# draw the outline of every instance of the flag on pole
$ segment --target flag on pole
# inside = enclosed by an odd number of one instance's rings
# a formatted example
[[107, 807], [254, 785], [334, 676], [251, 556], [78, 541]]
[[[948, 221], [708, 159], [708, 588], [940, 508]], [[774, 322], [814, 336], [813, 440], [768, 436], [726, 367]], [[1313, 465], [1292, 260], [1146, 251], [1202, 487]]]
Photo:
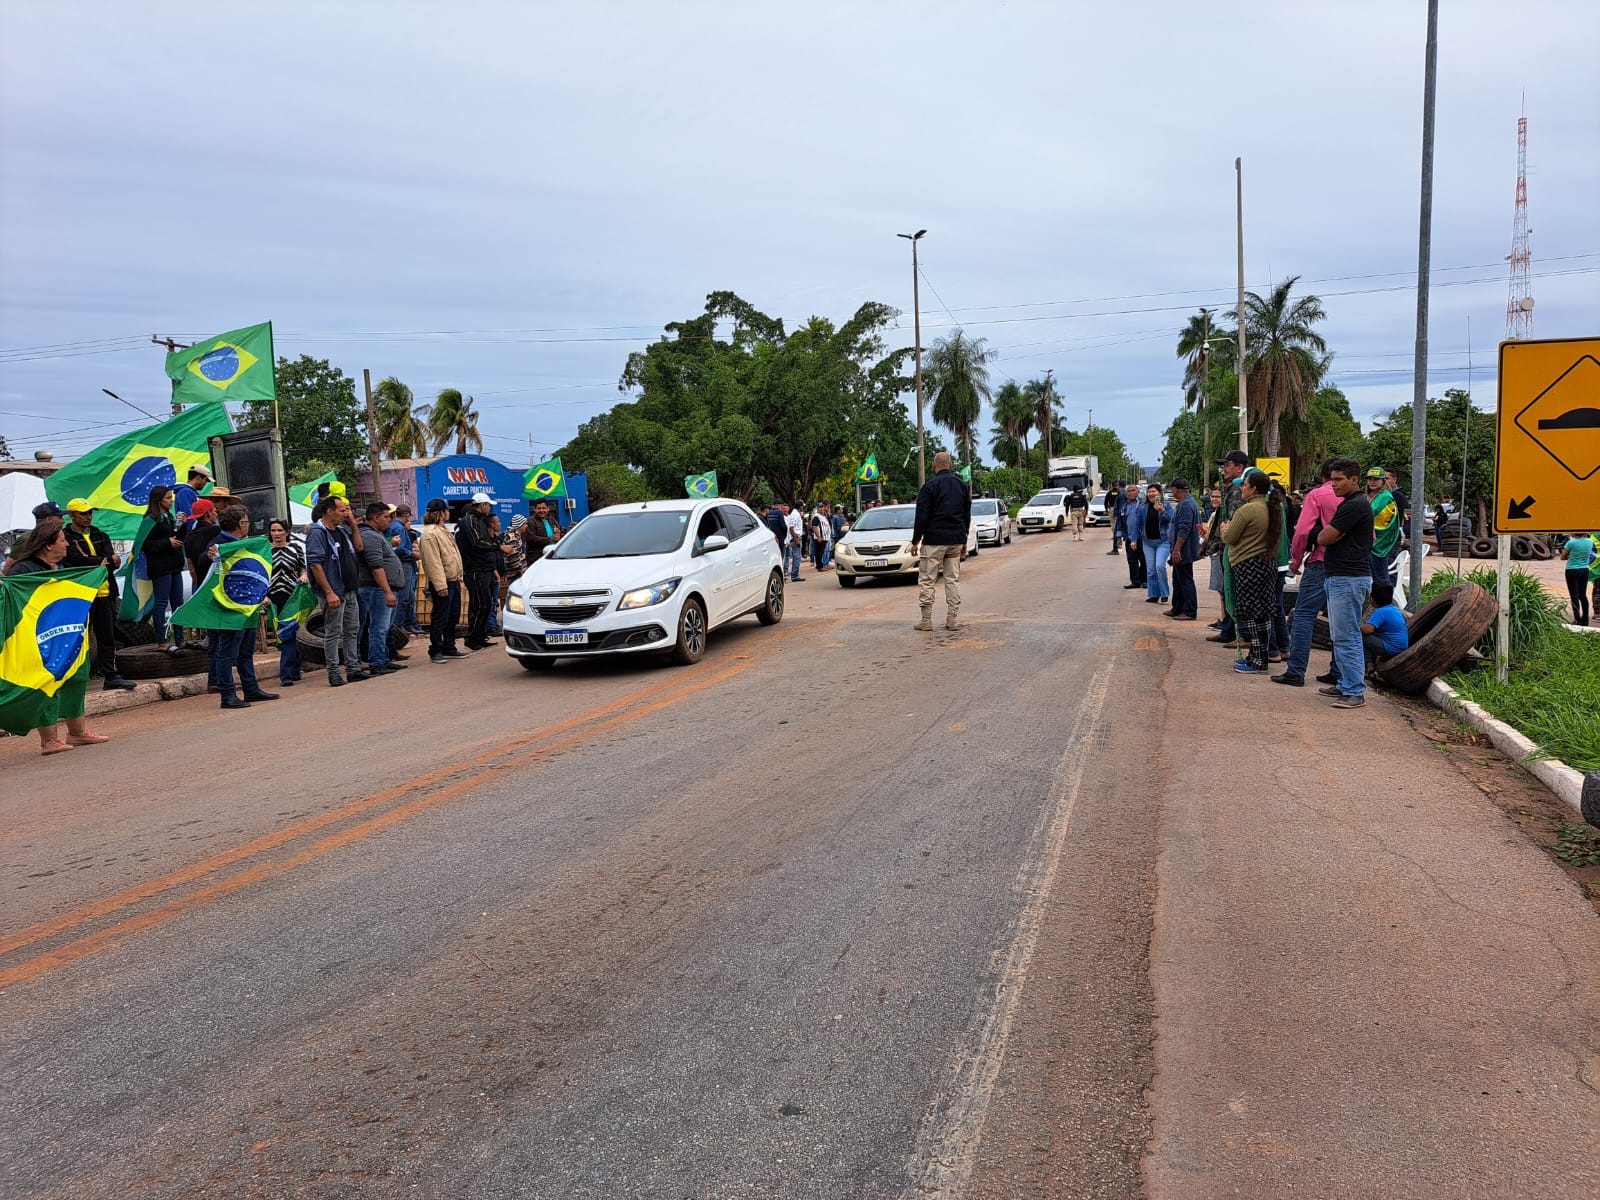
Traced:
[[140, 621], [153, 609], [153, 585], [149, 575], [144, 549], [144, 544], [155, 522], [144, 516], [133, 539], [131, 549], [119, 573], [122, 582], [118, 618], [125, 621]]
[[88, 680], [89, 611], [108, 574], [104, 566], [84, 569], [16, 574], [0, 579], [0, 729], [19, 736], [63, 718], [83, 715], [84, 686], [68, 687]]
[[552, 458], [538, 464], [528, 471], [524, 479], [524, 495], [532, 500], [545, 499], [565, 498], [567, 494], [563, 467], [560, 458]]
[[972, 470], [970, 465], [962, 467], [959, 473], [959, 477], [965, 482], [970, 484], [972, 475]]
[[218, 335], [201, 341], [191, 348], [171, 353], [166, 358], [165, 370], [173, 382], [172, 402], [183, 404], [230, 400], [235, 401], [270, 400], [276, 396], [271, 322], [267, 322]]
[[309, 481], [289, 487], [288, 494], [292, 503], [306, 507], [314, 507], [316, 490], [321, 484], [337, 482], [337, 471], [330, 471], [325, 474]]
[[717, 498], [719, 494], [716, 470], [699, 474], [686, 476], [684, 483], [688, 495], [693, 498]]
[[194, 628], [235, 630], [248, 628], [255, 622], [269, 590], [271, 573], [270, 542], [265, 536], [227, 542], [215, 542], [219, 555], [192, 597], [170, 615], [171, 624], [187, 629]]
[[871, 453], [858, 470], [856, 478], [857, 482], [867, 483], [879, 481], [880, 473], [875, 454]]
[[186, 478], [191, 465], [211, 466], [208, 438], [232, 431], [224, 405], [214, 404], [191, 408], [165, 422], [112, 439], [45, 478], [46, 495], [62, 507], [73, 497], [84, 497], [96, 511], [94, 524], [113, 539], [132, 539], [140, 526], [153, 486], [175, 487]]

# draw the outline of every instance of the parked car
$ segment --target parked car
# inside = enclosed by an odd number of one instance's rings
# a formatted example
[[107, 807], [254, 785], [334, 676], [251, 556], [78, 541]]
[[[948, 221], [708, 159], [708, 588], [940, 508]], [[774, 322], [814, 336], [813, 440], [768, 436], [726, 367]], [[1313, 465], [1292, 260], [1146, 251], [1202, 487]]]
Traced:
[[1108, 492], [1100, 491], [1091, 497], [1086, 518], [1086, 524], [1091, 526], [1110, 525], [1111, 519], [1107, 506]]
[[997, 546], [1010, 543], [1015, 528], [1007, 507], [1000, 500], [991, 498], [975, 498], [972, 510], [975, 537], [978, 544]]
[[1066, 501], [1069, 493], [1061, 489], [1046, 489], [1033, 496], [1018, 512], [1015, 523], [1016, 533], [1023, 534], [1053, 530], [1058, 532], [1064, 530], [1068, 523]]
[[506, 652], [531, 671], [547, 667], [561, 657], [666, 652], [678, 664], [693, 664], [704, 655], [709, 631], [752, 612], [764, 626], [778, 623], [784, 612], [784, 586], [781, 553], [771, 532], [740, 501], [685, 499], [611, 506], [590, 515], [544, 552], [508, 590], [502, 624]]
[[[915, 522], [915, 505], [906, 504], [876, 507], [861, 513], [849, 531], [835, 546], [833, 563], [840, 587], [854, 587], [860, 578], [916, 577], [918, 570], [918, 556], [912, 552], [910, 542]], [[978, 554], [977, 521], [975, 515], [968, 528], [967, 550], [970, 555]]]

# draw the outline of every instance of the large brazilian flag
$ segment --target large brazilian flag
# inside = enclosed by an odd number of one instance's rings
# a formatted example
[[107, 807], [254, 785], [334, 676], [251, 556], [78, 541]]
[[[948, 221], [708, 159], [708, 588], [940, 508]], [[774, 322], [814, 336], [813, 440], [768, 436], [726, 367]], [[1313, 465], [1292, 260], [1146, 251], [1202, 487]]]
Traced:
[[686, 476], [684, 482], [687, 495], [691, 498], [718, 498], [719, 494], [717, 475], [716, 470]]
[[564, 471], [560, 458], [551, 458], [530, 468], [524, 479], [524, 495], [531, 500], [563, 498], [567, 496]]
[[249, 628], [255, 623], [269, 591], [272, 564], [269, 538], [254, 537], [247, 539], [214, 543], [219, 555], [191, 598], [170, 615], [169, 621], [178, 627], [235, 630]]
[[271, 323], [267, 322], [204, 339], [189, 349], [168, 354], [165, 366], [166, 372], [173, 382], [173, 402], [186, 404], [223, 400], [236, 401], [270, 400], [276, 397]]
[[46, 495], [64, 508], [70, 499], [84, 497], [96, 510], [94, 524], [114, 539], [130, 539], [136, 536], [153, 487], [161, 485], [171, 488], [186, 479], [191, 465], [210, 465], [208, 438], [230, 432], [231, 425], [223, 404], [206, 404], [191, 408], [163, 423], [113, 439], [45, 478]]
[[82, 716], [88, 675], [89, 613], [97, 593], [108, 575], [103, 567], [12, 575], [0, 579], [0, 728], [17, 736], [67, 717]]

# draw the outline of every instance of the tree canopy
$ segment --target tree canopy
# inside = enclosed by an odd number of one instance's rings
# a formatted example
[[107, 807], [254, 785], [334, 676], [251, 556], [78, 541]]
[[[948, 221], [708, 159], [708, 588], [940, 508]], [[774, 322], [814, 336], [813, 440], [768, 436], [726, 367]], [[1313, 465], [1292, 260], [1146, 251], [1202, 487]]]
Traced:
[[[276, 373], [277, 409], [282, 431], [285, 471], [292, 477], [302, 475], [303, 467], [312, 461], [337, 469], [342, 478], [353, 479], [358, 459], [365, 460], [367, 453], [364, 405], [357, 400], [353, 380], [324, 360], [302, 355], [297, 361], [279, 357]], [[274, 403], [271, 399], [245, 402], [238, 420], [238, 429], [269, 428], [274, 425]], [[325, 468], [304, 478], [325, 472]]]

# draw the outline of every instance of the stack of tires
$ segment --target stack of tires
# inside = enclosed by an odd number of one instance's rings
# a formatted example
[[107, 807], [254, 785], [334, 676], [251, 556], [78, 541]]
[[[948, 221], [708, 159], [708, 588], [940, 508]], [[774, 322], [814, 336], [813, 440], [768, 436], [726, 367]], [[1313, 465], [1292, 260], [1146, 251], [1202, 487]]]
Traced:
[[1439, 553], [1448, 557], [1461, 556], [1473, 556], [1473, 524], [1471, 519], [1460, 514], [1456, 514], [1449, 517], [1435, 528]]

